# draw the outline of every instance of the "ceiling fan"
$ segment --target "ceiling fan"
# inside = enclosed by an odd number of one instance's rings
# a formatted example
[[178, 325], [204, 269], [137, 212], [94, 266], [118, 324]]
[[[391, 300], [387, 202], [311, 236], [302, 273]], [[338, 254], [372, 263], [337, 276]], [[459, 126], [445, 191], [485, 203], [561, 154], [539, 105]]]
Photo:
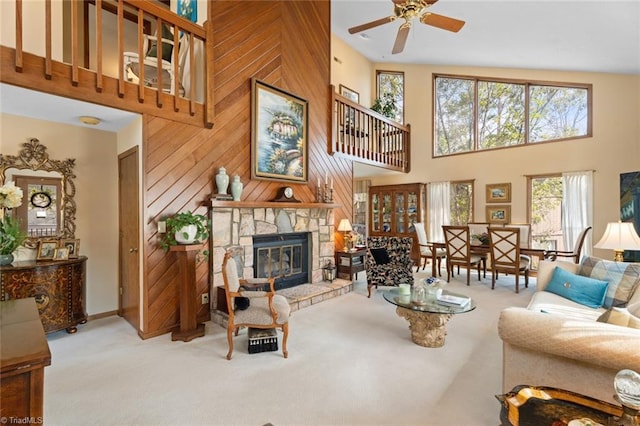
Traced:
[[457, 32], [464, 26], [465, 22], [460, 20], [429, 12], [427, 9], [439, 0], [392, 0], [394, 7], [394, 15], [383, 18], [350, 28], [349, 27], [348, 33], [353, 34], [363, 31], [388, 23], [392, 22], [400, 18], [406, 20], [399, 28], [393, 48], [392, 54], [396, 54], [403, 51], [413, 20], [418, 16], [421, 23], [453, 32]]

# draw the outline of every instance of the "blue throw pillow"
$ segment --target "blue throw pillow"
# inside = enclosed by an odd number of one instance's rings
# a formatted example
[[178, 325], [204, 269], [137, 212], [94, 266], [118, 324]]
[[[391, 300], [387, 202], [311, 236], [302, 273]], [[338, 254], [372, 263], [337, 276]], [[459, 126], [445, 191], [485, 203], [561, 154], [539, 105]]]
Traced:
[[557, 266], [550, 281], [545, 290], [549, 292], [554, 293], [583, 305], [594, 308], [599, 308], [603, 305], [608, 285], [608, 282], [594, 279], [571, 273]]

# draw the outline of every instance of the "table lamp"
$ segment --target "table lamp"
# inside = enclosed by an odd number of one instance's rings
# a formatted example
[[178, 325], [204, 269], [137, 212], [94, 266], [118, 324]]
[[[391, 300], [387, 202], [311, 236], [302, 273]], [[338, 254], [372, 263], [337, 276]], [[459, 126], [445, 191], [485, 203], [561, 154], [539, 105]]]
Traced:
[[624, 250], [640, 250], [640, 238], [636, 232], [633, 223], [629, 222], [614, 222], [608, 223], [603, 236], [594, 246], [595, 248], [608, 249], [612, 249], [615, 253], [614, 260], [618, 262], [623, 262], [623, 254]]
[[344, 251], [348, 253], [349, 249], [347, 239], [347, 233], [352, 231], [352, 227], [348, 219], [341, 219], [341, 220], [338, 226], [338, 231], [343, 232], [344, 234]]

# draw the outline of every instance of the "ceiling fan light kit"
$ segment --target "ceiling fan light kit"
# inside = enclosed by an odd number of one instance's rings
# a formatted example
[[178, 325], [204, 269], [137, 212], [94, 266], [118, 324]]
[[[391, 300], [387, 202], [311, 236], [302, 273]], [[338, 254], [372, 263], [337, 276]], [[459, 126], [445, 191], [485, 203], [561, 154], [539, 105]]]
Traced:
[[427, 9], [439, 0], [392, 0], [394, 7], [394, 15], [349, 28], [348, 33], [354, 34], [382, 25], [392, 22], [400, 18], [405, 21], [399, 28], [393, 48], [392, 53], [396, 54], [403, 51], [414, 19], [419, 16], [419, 21], [423, 24], [453, 32], [458, 32], [464, 26], [465, 22], [460, 20], [426, 11]]

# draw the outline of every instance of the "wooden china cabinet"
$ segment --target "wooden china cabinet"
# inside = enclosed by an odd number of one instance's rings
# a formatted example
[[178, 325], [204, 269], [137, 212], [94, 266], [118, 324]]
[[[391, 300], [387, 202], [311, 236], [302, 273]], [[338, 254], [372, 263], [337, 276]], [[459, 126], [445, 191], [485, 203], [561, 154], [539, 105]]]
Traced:
[[420, 254], [414, 224], [423, 221], [424, 215], [424, 184], [420, 183], [394, 185], [374, 186], [369, 187], [369, 210], [370, 214], [369, 231], [369, 236], [387, 236], [410, 237], [414, 240], [411, 257], [418, 265]]

